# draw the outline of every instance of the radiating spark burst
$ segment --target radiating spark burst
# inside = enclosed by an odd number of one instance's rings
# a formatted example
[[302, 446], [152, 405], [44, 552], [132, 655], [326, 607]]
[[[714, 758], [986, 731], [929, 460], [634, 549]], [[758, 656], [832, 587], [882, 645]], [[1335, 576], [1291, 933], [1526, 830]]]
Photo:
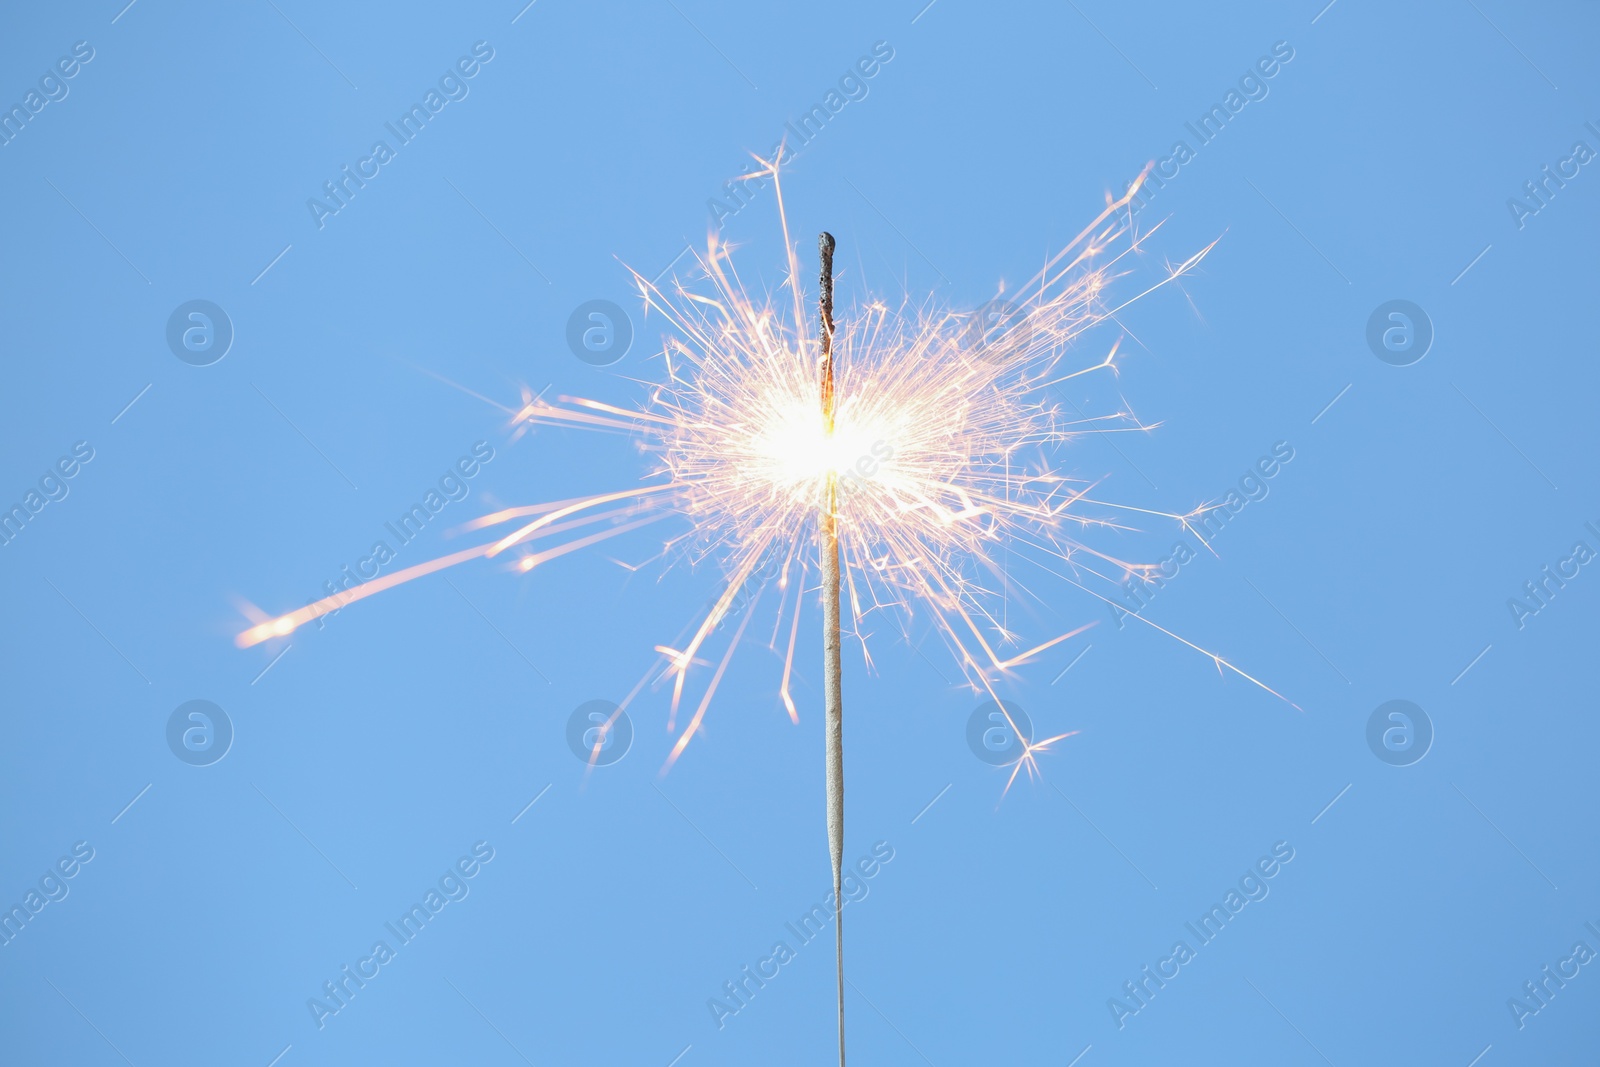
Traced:
[[[1205, 541], [1184, 516], [1119, 505], [1098, 497], [1098, 484], [1067, 477], [1052, 466], [1053, 455], [1081, 433], [1149, 429], [1127, 412], [1067, 419], [1046, 391], [1091, 372], [1115, 373], [1119, 340], [1096, 357], [1074, 363], [1080, 337], [1142, 296], [1191, 272], [1216, 243], [1206, 246], [1135, 296], [1113, 301], [1108, 293], [1152, 232], [1136, 230], [1129, 207], [1138, 181], [1007, 299], [1004, 320], [994, 326], [969, 312], [871, 302], [840, 318], [834, 338], [837, 400], [832, 430], [823, 415], [818, 340], [808, 323], [776, 165], [760, 161], [774, 187], [787, 257], [789, 302], [751, 294], [735, 270], [729, 247], [713, 235], [697, 259], [705, 285], [660, 287], [634, 272], [641, 298], [672, 326], [661, 353], [666, 374], [637, 411], [583, 398], [527, 396], [512, 420], [519, 433], [540, 424], [633, 435], [651, 464], [641, 484], [581, 498], [505, 509], [470, 522], [470, 531], [524, 521], [492, 541], [377, 578], [245, 630], [235, 640], [243, 648], [283, 635], [329, 611], [439, 569], [517, 549], [521, 571], [669, 517], [687, 520], [687, 529], [666, 539], [664, 556], [696, 564], [714, 560], [724, 573], [721, 594], [678, 647], [656, 646], [661, 658], [620, 705], [625, 709], [648, 683], [672, 683], [667, 729], [678, 735], [662, 770], [670, 768], [700, 729], [714, 693], [766, 589], [744, 604], [739, 594], [762, 563], [778, 559], [777, 603], [770, 644], [786, 646], [780, 696], [791, 719], [799, 721], [790, 686], [805, 591], [816, 570], [815, 531], [833, 479], [840, 484], [836, 512], [851, 625], [868, 666], [867, 636], [875, 617], [890, 618], [908, 641], [913, 619], [925, 612], [974, 690], [986, 690], [1016, 666], [1087, 629], [1086, 625], [1026, 648], [1004, 623], [1003, 604], [1026, 590], [1010, 572], [1019, 560], [1107, 602], [1119, 581], [1155, 568], [1106, 555], [1078, 538], [1086, 528], [1122, 529], [1133, 514], [1172, 519]], [[683, 729], [676, 724], [692, 668], [716, 664]], [[1132, 615], [1275, 695], [1268, 686], [1216, 655], [1136, 614]], [[1065, 735], [1025, 744], [1006, 787], [1044, 751]], [[707, 646], [735, 614], [739, 625], [713, 660]]]

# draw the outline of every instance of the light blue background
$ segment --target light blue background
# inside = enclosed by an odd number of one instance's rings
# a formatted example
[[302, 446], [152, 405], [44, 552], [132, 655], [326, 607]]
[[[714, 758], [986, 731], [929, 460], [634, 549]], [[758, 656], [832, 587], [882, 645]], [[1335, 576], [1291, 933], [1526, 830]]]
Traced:
[[[1139, 218], [1169, 217], [1141, 271], [1223, 238], [1197, 274], [1132, 308], [1121, 377], [1063, 395], [1101, 409], [1123, 397], [1156, 432], [1077, 442], [1061, 462], [1125, 503], [1173, 512], [1218, 499], [1278, 440], [1296, 459], [1148, 609], [1151, 619], [1242, 664], [1305, 709], [1299, 712], [1063, 585], [1039, 584], [1049, 624], [1101, 624], [1025, 668], [1005, 689], [1047, 734], [1079, 730], [1001, 803], [1005, 772], [976, 761], [963, 740], [975, 699], [935, 647], [877, 642], [875, 674], [848, 660], [848, 859], [885, 840], [895, 851], [847, 922], [850, 1044], [857, 1063], [1580, 1063], [1596, 1048], [1600, 976], [1587, 967], [1519, 1031], [1506, 1002], [1600, 923], [1594, 794], [1597, 578], [1587, 568], [1519, 631], [1505, 604], [1599, 519], [1594, 305], [1600, 177], [1591, 163], [1519, 230], [1505, 204], [1597, 122], [1594, 4], [1425, 3], [1033, 4], [715, 4], [702, 0], [364, 5], [97, 2], [8, 8], [0, 35], [0, 99], [9, 107], [81, 39], [96, 55], [0, 155], [7, 224], [0, 260], [0, 502], [10, 508], [79, 439], [96, 456], [0, 555], [4, 666], [0, 903], [10, 906], [80, 839], [96, 856], [0, 955], [0, 1060], [81, 1064], [598, 1063], [827, 1063], [834, 1045], [832, 950], [813, 944], [719, 1031], [705, 1004], [827, 892], [816, 640], [801, 640], [798, 728], [777, 703], [780, 659], [756, 642], [733, 663], [699, 741], [664, 780], [664, 695], [640, 698], [629, 757], [586, 778], [562, 734], [580, 702], [623, 696], [714, 589], [714, 572], [618, 568], [651, 552], [645, 535], [517, 577], [482, 562], [359, 604], [279, 645], [236, 651], [240, 601], [283, 612], [311, 598], [479, 439], [497, 454], [400, 565], [455, 547], [442, 529], [491, 508], [628, 487], [644, 469], [627, 440], [546, 430], [511, 443], [504, 413], [433, 375], [514, 408], [522, 386], [634, 405], [659, 369], [660, 320], [637, 315], [634, 350], [607, 370], [578, 361], [563, 340], [571, 309], [594, 297], [632, 305], [623, 263], [653, 275], [710, 225], [706, 204], [881, 39], [895, 54], [785, 177], [793, 233], [839, 236], [841, 304], [906, 290], [973, 307], [1072, 235], [1280, 40], [1295, 56]], [[305, 1004], [480, 839], [496, 851], [470, 888], [320, 1031]], [[320, 231], [304, 204], [481, 39], [495, 59]], [[1279, 840], [1296, 858], [1120, 1031], [1106, 1005]], [[205, 369], [179, 362], [163, 340], [172, 309], [196, 297], [224, 306], [237, 333], [227, 358]], [[225, 707], [237, 734], [223, 761], [195, 769], [166, 748], [166, 717], [197, 697]], [[1422, 305], [1437, 331], [1426, 359], [1397, 369], [1367, 349], [1367, 315], [1395, 297]], [[1422, 762], [1396, 769], [1367, 749], [1368, 714], [1395, 697], [1425, 708], [1437, 737]], [[783, 256], [770, 194], [728, 222], [747, 276], [775, 285]], [[1143, 559], [1164, 555], [1176, 531], [1156, 521], [1104, 544]]]

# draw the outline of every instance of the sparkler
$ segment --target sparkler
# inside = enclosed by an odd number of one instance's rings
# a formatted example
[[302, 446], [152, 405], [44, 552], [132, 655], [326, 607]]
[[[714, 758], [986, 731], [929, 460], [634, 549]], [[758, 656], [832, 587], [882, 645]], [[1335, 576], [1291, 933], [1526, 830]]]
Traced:
[[[1052, 453], [1084, 433], [1149, 430], [1127, 411], [1068, 419], [1046, 391], [1090, 373], [1115, 373], [1120, 339], [1099, 356], [1075, 361], [1086, 331], [1116, 318], [1131, 302], [1189, 273], [1212, 248], [1207, 245], [1131, 298], [1113, 302], [1109, 292], [1155, 230], [1137, 231], [1129, 206], [1141, 182], [1114, 200], [1005, 304], [1000, 325], [925, 304], [868, 302], [836, 325], [833, 314], [833, 237], [821, 234], [819, 336], [810, 336], [776, 162], [758, 161], [773, 184], [788, 266], [789, 309], [746, 291], [726, 247], [713, 235], [698, 263], [708, 286], [662, 288], [634, 272], [643, 303], [672, 327], [661, 352], [666, 374], [637, 411], [579, 397], [525, 397], [513, 420], [518, 435], [538, 425], [628, 434], [652, 462], [643, 484], [582, 498], [507, 508], [467, 523], [468, 531], [521, 523], [494, 540], [382, 576], [273, 619], [259, 613], [235, 641], [242, 648], [286, 636], [308, 621], [389, 588], [463, 562], [511, 553], [520, 572], [667, 518], [687, 519], [687, 529], [667, 537], [660, 555], [689, 562], [720, 561], [726, 584], [681, 648], [657, 646], [660, 658], [619, 705], [618, 715], [651, 683], [672, 685], [666, 730], [677, 735], [661, 771], [672, 767], [699, 730], [720, 681], [768, 589], [745, 589], [761, 565], [781, 559], [769, 648], [786, 639], [780, 698], [792, 722], [799, 717], [790, 689], [800, 619], [811, 576], [819, 577], [823, 609], [827, 821], [837, 920], [842, 910], [843, 807], [841, 658], [847, 593], [849, 630], [870, 667], [867, 639], [878, 619], [892, 620], [910, 644], [912, 621], [925, 611], [971, 688], [999, 701], [993, 684], [1017, 667], [1089, 628], [1081, 626], [1022, 650], [1003, 608], [1015, 599], [1041, 599], [1012, 575], [1013, 566], [1028, 566], [1110, 604], [1118, 582], [1156, 569], [1114, 557], [1079, 539], [1086, 529], [1123, 529], [1137, 515], [1177, 521], [1206, 544], [1189, 520], [1206, 508], [1179, 515], [1113, 503], [1098, 495], [1099, 484], [1057, 472]], [[724, 623], [737, 617], [737, 625], [685, 727], [676, 727], [689, 674]], [[1130, 615], [1276, 696], [1264, 682], [1140, 614]], [[1068, 734], [1035, 741], [1016, 731], [1024, 746], [1005, 788], [1048, 747]], [[844, 1059], [842, 925], [836, 927], [841, 1063]]]
[[[841, 580], [838, 529], [838, 474], [830, 471], [821, 521], [820, 567], [822, 580], [825, 718], [825, 775], [827, 824], [835, 903], [836, 957], [840, 1064], [844, 1064], [845, 1053], [842, 915], [843, 797], [842, 687], [840, 607]], [[825, 231], [818, 238], [820, 265], [819, 329], [821, 345], [821, 396], [824, 431], [831, 439], [835, 428], [836, 403], [832, 346], [833, 330], [833, 259], [836, 239]]]

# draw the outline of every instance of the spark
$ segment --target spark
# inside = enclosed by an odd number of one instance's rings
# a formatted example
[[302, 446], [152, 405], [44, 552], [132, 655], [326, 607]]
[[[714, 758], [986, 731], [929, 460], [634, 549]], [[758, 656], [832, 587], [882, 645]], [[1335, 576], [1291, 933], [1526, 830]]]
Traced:
[[[807, 316], [776, 163], [758, 159], [755, 175], [772, 180], [787, 259], [786, 279], [776, 295], [747, 289], [727, 244], [711, 234], [686, 280], [650, 279], [630, 270], [644, 307], [667, 322], [659, 376], [636, 409], [573, 396], [523, 395], [510, 427], [519, 435], [539, 427], [628, 435], [646, 458], [640, 482], [586, 497], [505, 508], [469, 522], [464, 533], [514, 527], [483, 543], [382, 576], [274, 618], [257, 618], [234, 639], [240, 648], [287, 636], [300, 626], [367, 596], [455, 565], [510, 553], [520, 572], [665, 519], [678, 523], [662, 544], [669, 561], [720, 570], [720, 594], [644, 675], [623, 708], [650, 684], [671, 686], [668, 729], [676, 734], [661, 772], [672, 768], [697, 732], [762, 596], [741, 593], [761, 568], [780, 559], [772, 647], [785, 649], [779, 697], [789, 719], [800, 721], [790, 685], [804, 603], [820, 584], [819, 522], [836, 523], [845, 632], [870, 668], [870, 620], [891, 616], [904, 638], [919, 615], [927, 614], [969, 687], [997, 699], [994, 685], [1040, 654], [1088, 629], [1093, 622], [1026, 648], [1003, 621], [1005, 604], [1031, 592], [1015, 572], [1026, 565], [1108, 602], [1122, 580], [1154, 573], [1155, 565], [1123, 561], [1086, 543], [1089, 532], [1128, 529], [1122, 516], [1167, 519], [1200, 536], [1186, 516], [1110, 503], [1097, 496], [1098, 483], [1061, 472], [1057, 455], [1084, 434], [1151, 430], [1129, 412], [1068, 418], [1048, 390], [1091, 374], [1116, 374], [1122, 336], [1104, 346], [1084, 337], [1136, 301], [1192, 272], [1216, 243], [1162, 268], [1155, 281], [1125, 299], [1112, 294], [1158, 226], [1139, 231], [1130, 208], [1142, 176], [1013, 293], [997, 293], [1000, 321], [907, 298], [896, 306], [871, 298], [838, 318], [832, 340], [833, 375], [824, 377], [821, 337]], [[1006, 785], [1038, 772], [1037, 758], [1071, 733], [1026, 743]], [[1142, 621], [1277, 697], [1268, 685], [1206, 649], [1135, 613]], [[676, 722], [694, 669], [715, 668], [681, 731]]]

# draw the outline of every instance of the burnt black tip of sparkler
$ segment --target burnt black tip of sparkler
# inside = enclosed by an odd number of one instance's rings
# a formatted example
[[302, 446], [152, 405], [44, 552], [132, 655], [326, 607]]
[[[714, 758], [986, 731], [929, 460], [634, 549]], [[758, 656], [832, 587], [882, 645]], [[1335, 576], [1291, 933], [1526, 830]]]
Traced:
[[819, 279], [820, 286], [819, 301], [820, 322], [822, 337], [823, 355], [831, 359], [831, 337], [834, 329], [833, 310], [833, 259], [835, 248], [835, 240], [832, 234], [822, 230], [818, 238], [820, 266]]

